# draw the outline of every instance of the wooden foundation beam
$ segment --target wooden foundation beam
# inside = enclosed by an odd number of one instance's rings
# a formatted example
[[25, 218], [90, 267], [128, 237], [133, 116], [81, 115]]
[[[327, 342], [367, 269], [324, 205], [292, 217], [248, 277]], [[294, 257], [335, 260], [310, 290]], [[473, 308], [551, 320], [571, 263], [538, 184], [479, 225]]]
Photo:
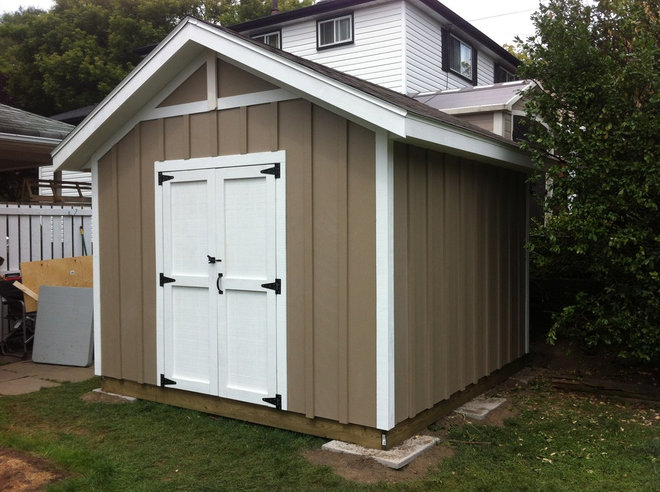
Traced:
[[211, 414], [321, 437], [355, 443], [369, 448], [382, 449], [390, 449], [432, 424], [458, 407], [487, 390], [499, 384], [523, 367], [525, 357], [511, 363], [460, 392], [455, 393], [447, 400], [442, 401], [414, 417], [400, 423], [388, 432], [355, 424], [345, 424], [322, 418], [309, 418], [302, 414], [277, 410], [262, 406], [191, 392], [105, 377], [102, 381], [102, 387], [104, 391], [189, 409], [195, 410]]
[[277, 410], [263, 406], [236, 401], [203, 394], [137, 383], [130, 381], [107, 378], [103, 378], [102, 387], [104, 391], [189, 409], [200, 411], [211, 414], [321, 437], [351, 442], [370, 448], [381, 448], [381, 431], [371, 428], [354, 424], [341, 424], [335, 421], [321, 418], [310, 419], [301, 414]]

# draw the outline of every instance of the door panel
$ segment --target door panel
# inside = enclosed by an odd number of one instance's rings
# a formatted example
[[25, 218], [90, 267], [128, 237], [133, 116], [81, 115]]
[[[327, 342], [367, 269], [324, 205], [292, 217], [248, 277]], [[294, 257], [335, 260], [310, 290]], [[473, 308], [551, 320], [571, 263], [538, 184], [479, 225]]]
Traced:
[[263, 292], [256, 292], [232, 290], [227, 292], [227, 326], [226, 337], [227, 355], [226, 386], [227, 392], [238, 391], [246, 391], [258, 393], [263, 396], [268, 396], [268, 317], [267, 294]]
[[212, 254], [213, 233], [207, 224], [215, 218], [214, 197], [215, 182], [211, 170], [172, 172], [173, 179], [163, 184], [163, 274], [175, 281], [163, 285], [164, 355], [164, 375], [176, 383], [175, 388], [217, 395], [217, 330], [210, 329], [217, 321], [214, 278], [215, 272], [207, 259], [207, 254]]
[[253, 166], [248, 167], [218, 169], [216, 177], [216, 188], [223, 205], [218, 220], [217, 232], [225, 260], [225, 275], [222, 282], [225, 293], [220, 299], [218, 314], [220, 343], [226, 348], [219, 361], [219, 394], [226, 397], [264, 405], [262, 398], [276, 395], [276, 300], [274, 291], [264, 288], [262, 284], [275, 281], [276, 271], [276, 257], [274, 177], [259, 172], [271, 166]]
[[190, 390], [208, 392], [212, 381], [212, 373], [211, 369], [215, 351], [208, 332], [210, 323], [208, 310], [198, 308], [208, 302], [208, 289], [172, 286], [172, 321], [171, 340], [167, 344], [171, 351], [170, 378]]
[[175, 179], [169, 185], [169, 197], [171, 224], [170, 228], [171, 234], [169, 245], [172, 251], [166, 257], [171, 259], [171, 273], [175, 275], [208, 276], [208, 270], [205, 259], [209, 249], [210, 238], [207, 222], [209, 213], [214, 213], [210, 208], [210, 188], [213, 184], [209, 182], [209, 177], [207, 172], [196, 171], [175, 173]]
[[232, 179], [221, 175], [221, 181], [224, 187], [224, 199], [225, 221], [224, 227], [226, 267], [227, 278], [250, 278], [266, 280], [268, 276], [267, 266], [268, 254], [268, 243], [267, 232], [268, 213], [274, 211], [267, 208], [266, 185], [265, 176], [246, 179]]

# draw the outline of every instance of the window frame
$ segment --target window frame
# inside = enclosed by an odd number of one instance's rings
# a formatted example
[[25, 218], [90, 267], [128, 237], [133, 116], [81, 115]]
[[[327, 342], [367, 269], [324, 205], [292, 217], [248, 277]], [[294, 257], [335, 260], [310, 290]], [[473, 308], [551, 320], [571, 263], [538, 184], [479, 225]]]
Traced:
[[[350, 13], [338, 15], [316, 20], [316, 44], [317, 50], [323, 50], [343, 46], [350, 44], [354, 44], [355, 33], [354, 32], [354, 16], [352, 11]], [[345, 40], [335, 41], [332, 43], [321, 44], [321, 34], [320, 25], [332, 22], [333, 24], [333, 37], [335, 37], [337, 30], [336, 26], [342, 19], [350, 19], [350, 38]]]
[[[494, 83], [502, 83], [511, 82], [515, 81], [519, 79], [514, 72], [512, 72], [499, 63], [495, 63], [494, 72]], [[505, 73], [505, 77], [500, 76]]]
[[[478, 61], [478, 51], [474, 44], [467, 41], [463, 38], [443, 28], [441, 32], [442, 52], [442, 67], [443, 71], [451, 73], [470, 83], [475, 86], [478, 85], [477, 73]], [[471, 50], [471, 77], [467, 77], [466, 75], [451, 67], [452, 55], [452, 43], [458, 43], [459, 51], [460, 54], [461, 43]]]
[[[250, 35], [250, 38], [272, 47], [274, 47], [278, 49], [282, 49], [282, 38], [281, 29], [265, 31]], [[278, 46], [273, 46], [263, 40], [257, 38], [264, 38], [267, 36], [274, 35], [276, 34], [278, 38]]]

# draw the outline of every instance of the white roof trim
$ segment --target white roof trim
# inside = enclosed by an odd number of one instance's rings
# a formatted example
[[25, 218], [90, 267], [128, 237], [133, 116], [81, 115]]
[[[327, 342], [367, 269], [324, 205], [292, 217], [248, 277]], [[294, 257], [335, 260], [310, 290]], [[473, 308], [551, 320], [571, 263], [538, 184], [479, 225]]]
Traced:
[[407, 137], [445, 149], [453, 149], [457, 153], [472, 158], [487, 158], [485, 160], [505, 162], [508, 166], [528, 169], [533, 169], [534, 165], [524, 152], [506, 142], [489, 138], [457, 127], [441, 126], [434, 124], [417, 115], [409, 115], [406, 119], [406, 133]]
[[148, 104], [153, 104], [154, 95], [164, 90], [172, 80], [190, 65], [190, 61], [202, 56], [207, 49], [215, 51], [219, 57], [296, 95], [373, 129], [382, 129], [399, 138], [410, 137], [427, 141], [434, 145], [441, 141], [444, 147], [473, 155], [513, 162], [525, 161], [524, 168], [532, 164], [517, 147], [488, 139], [470, 131], [456, 128], [449, 124], [410, 115], [406, 109], [355, 88], [282, 56], [256, 44], [192, 18], [186, 18], [107, 96], [83, 122], [70, 133], [52, 153], [55, 169], [78, 169], [89, 166], [89, 161], [99, 157], [98, 150], [126, 134], [126, 124], [144, 112]]
[[438, 109], [438, 110], [450, 115], [460, 114], [464, 114], [484, 112], [501, 111], [508, 109], [507, 104], [497, 103], [499, 104], [494, 104], [474, 106], [470, 106], [451, 108]]
[[0, 141], [7, 142], [22, 143], [37, 144], [42, 145], [55, 146], [61, 142], [61, 139], [57, 138], [44, 137], [27, 135], [6, 133], [0, 133]]

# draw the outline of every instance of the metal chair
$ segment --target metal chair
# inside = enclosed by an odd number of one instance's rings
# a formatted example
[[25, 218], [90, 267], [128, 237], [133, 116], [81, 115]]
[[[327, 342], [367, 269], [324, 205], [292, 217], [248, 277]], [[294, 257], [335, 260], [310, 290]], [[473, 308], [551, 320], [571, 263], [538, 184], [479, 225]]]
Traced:
[[[28, 346], [33, 339], [36, 319], [36, 312], [26, 312], [23, 294], [20, 290], [13, 286], [11, 281], [0, 280], [0, 305], [3, 321], [0, 327], [0, 352], [4, 355], [18, 356], [22, 358], [26, 357], [28, 353]], [[17, 352], [10, 350], [10, 342], [18, 342], [22, 348], [22, 352]]]

